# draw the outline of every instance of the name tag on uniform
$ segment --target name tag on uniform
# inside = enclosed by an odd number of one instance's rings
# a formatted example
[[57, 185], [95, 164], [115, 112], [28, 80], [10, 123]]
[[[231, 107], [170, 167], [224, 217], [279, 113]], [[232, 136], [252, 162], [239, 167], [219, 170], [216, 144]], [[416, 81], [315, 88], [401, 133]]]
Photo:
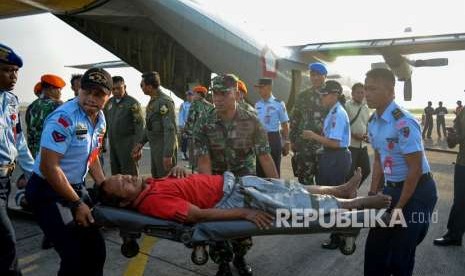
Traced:
[[75, 132], [78, 139], [84, 139], [86, 135], [88, 132], [87, 127], [83, 124], [79, 124], [76, 126], [76, 130]]

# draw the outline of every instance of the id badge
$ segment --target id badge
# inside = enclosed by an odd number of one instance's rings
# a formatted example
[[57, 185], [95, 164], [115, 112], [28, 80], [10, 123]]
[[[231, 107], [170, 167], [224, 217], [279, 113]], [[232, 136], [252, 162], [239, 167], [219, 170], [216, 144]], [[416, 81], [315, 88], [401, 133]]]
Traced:
[[383, 166], [384, 168], [384, 174], [390, 175], [392, 174], [393, 160], [391, 156], [389, 156], [385, 158]]

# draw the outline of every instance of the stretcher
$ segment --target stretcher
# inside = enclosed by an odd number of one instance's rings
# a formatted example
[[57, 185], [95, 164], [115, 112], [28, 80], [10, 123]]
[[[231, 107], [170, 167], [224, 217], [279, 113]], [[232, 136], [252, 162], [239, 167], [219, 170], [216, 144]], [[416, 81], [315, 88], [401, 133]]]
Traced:
[[[357, 227], [349, 226], [324, 228], [318, 221], [312, 222], [306, 227], [277, 227], [276, 223], [270, 229], [260, 229], [253, 223], [245, 220], [204, 222], [193, 225], [182, 224], [174, 221], [165, 220], [143, 215], [139, 213], [125, 209], [111, 207], [100, 205], [93, 207], [93, 215], [97, 225], [107, 227], [114, 227], [118, 228], [123, 241], [121, 248], [121, 253], [128, 258], [134, 257], [139, 251], [137, 240], [143, 234], [173, 241], [182, 243], [187, 247], [192, 249], [191, 259], [195, 264], [200, 265], [205, 264], [208, 260], [208, 254], [206, 250], [206, 246], [215, 242], [235, 239], [252, 236], [275, 235], [289, 235], [304, 234], [327, 233], [334, 233], [340, 236], [342, 241], [339, 248], [341, 252], [346, 255], [350, 255], [354, 253], [356, 248], [355, 244], [355, 240], [362, 226]], [[359, 221], [363, 221], [363, 211], [352, 211], [345, 214], [351, 219]]]

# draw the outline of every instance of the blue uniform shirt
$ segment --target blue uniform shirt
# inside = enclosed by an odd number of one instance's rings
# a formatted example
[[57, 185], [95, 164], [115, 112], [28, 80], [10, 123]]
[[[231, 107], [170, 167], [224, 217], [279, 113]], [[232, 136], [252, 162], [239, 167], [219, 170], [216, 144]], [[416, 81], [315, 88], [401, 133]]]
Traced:
[[19, 103], [17, 98], [13, 93], [6, 91], [0, 91], [0, 165], [6, 165], [12, 163], [17, 159], [19, 164], [29, 178], [33, 168], [34, 160], [28, 148], [20, 122], [19, 107]]
[[186, 122], [188, 117], [189, 111], [191, 104], [191, 102], [187, 101], [185, 101], [181, 104], [178, 117], [178, 123], [179, 127], [184, 128]]
[[272, 95], [266, 101], [262, 99], [255, 103], [255, 108], [257, 111], [257, 115], [262, 125], [267, 132], [278, 132], [280, 129], [280, 124], [285, 123], [289, 121], [289, 119], [284, 102], [277, 99]]
[[[98, 118], [95, 127], [78, 103], [79, 99], [77, 96], [76, 98], [62, 105], [50, 114], [45, 121], [40, 144], [41, 148], [47, 148], [64, 156], [60, 161], [60, 167], [71, 184], [75, 184], [84, 182], [89, 166], [98, 156], [100, 147], [102, 143], [106, 125], [103, 112], [99, 111]], [[39, 168], [41, 160], [41, 155], [39, 152], [34, 167], [34, 172], [43, 177]]]
[[385, 181], [391, 181], [396, 182], [403, 181], [407, 178], [408, 168], [403, 154], [407, 154], [422, 151], [422, 172], [426, 173], [430, 171], [429, 165], [425, 155], [420, 126], [416, 119], [408, 112], [402, 109], [393, 101], [388, 106], [381, 116], [374, 112], [368, 124], [368, 132], [372, 147], [379, 153], [381, 165], [384, 172]]
[[338, 101], [330, 110], [325, 118], [323, 128], [323, 133], [325, 137], [331, 139], [339, 141], [339, 147], [344, 148], [348, 147], [350, 144], [350, 124], [348, 116], [346, 111]]

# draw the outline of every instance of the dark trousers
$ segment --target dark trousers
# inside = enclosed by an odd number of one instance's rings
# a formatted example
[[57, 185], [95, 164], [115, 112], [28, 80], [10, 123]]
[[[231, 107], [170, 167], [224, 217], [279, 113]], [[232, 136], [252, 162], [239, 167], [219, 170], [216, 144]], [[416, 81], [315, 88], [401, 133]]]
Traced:
[[[54, 244], [54, 248], [60, 257], [61, 261], [58, 276], [79, 275], [87, 275], [98, 276], [103, 275], [103, 268], [106, 256], [105, 242], [98, 228], [94, 227], [79, 227], [74, 224], [71, 212], [69, 208], [65, 207], [65, 203], [51, 187], [48, 182], [37, 175], [33, 174], [26, 188], [26, 197], [32, 208], [37, 219], [39, 225], [47, 238]], [[81, 190], [74, 190], [84, 198], [85, 187]]]
[[[270, 145], [271, 151], [271, 155], [276, 167], [278, 174], [279, 177], [280, 175], [280, 168], [282, 152], [282, 148], [281, 137], [279, 132], [268, 132], [268, 140]], [[256, 170], [257, 176], [262, 177], [266, 177], [266, 176], [257, 157], [256, 163]]]
[[463, 235], [465, 231], [465, 166], [455, 164], [454, 181], [454, 195], [453, 204], [450, 213], [447, 226], [448, 230], [448, 235], [452, 238], [461, 240]]
[[347, 149], [325, 149], [320, 157], [319, 163], [319, 169], [317, 177], [317, 185], [334, 186], [343, 184], [346, 180], [350, 170], [352, 161], [351, 156], [351, 152]]
[[348, 179], [352, 177], [357, 167], [360, 167], [362, 170], [362, 178], [360, 183], [360, 187], [361, 185], [370, 174], [371, 173], [370, 162], [367, 147], [360, 148], [350, 147], [349, 148], [351, 155], [352, 163], [351, 168], [348, 174]]
[[18, 267], [17, 255], [16, 250], [16, 242], [15, 233], [13, 227], [9, 218], [7, 214], [8, 198], [10, 191], [10, 181], [9, 177], [2, 177], [0, 180], [0, 275], [10, 276], [11, 275], [22, 275]]
[[[399, 226], [391, 228], [371, 228], [366, 241], [365, 252], [364, 276], [384, 276], [392, 275], [397, 276], [412, 275], [415, 261], [415, 255], [416, 247], [422, 242], [428, 231], [432, 213], [437, 200], [436, 184], [432, 178], [419, 183], [414, 193], [407, 204], [402, 210], [403, 215], [407, 224], [406, 228]], [[392, 196], [392, 206], [395, 206], [399, 199], [401, 193], [402, 187], [393, 188], [391, 187], [385, 187], [383, 193]]]
[[244, 238], [221, 242], [217, 242], [209, 246], [209, 254], [211, 258], [215, 263], [219, 264], [232, 261], [233, 257], [238, 258], [242, 258], [246, 255], [248, 251], [253, 245], [251, 236], [247, 238]]
[[189, 144], [188, 141], [188, 137], [186, 137], [182, 136], [181, 141], [181, 152], [185, 155], [187, 155], [188, 145]]
[[422, 133], [422, 137], [425, 138], [425, 133], [427, 138], [431, 138], [432, 131], [433, 127], [433, 118], [425, 118], [424, 127]]
[[442, 132], [445, 138], [446, 136], [447, 138], [445, 122], [445, 117], [443, 116], [437, 116], [437, 120], [436, 118], [437, 124], [437, 133], [439, 138], [441, 138], [441, 129], [442, 127]]

